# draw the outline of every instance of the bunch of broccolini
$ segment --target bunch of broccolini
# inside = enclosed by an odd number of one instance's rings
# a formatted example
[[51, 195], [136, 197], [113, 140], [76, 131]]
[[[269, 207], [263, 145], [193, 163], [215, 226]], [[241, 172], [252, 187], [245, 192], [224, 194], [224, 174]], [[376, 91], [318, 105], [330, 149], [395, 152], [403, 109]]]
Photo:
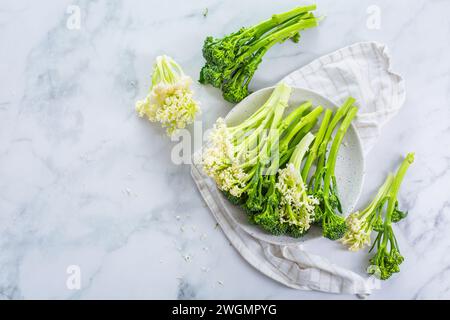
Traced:
[[[228, 126], [222, 118], [218, 120], [203, 152], [203, 167], [205, 172], [216, 181], [217, 185], [233, 203], [240, 205], [247, 213], [251, 221], [257, 224], [270, 233], [276, 235], [286, 234], [295, 237], [302, 237], [314, 222], [319, 222], [324, 229], [324, 235], [333, 239], [340, 237], [345, 229], [345, 220], [333, 210], [340, 208], [334, 172], [337, 153], [343, 137], [356, 113], [356, 108], [352, 104], [354, 100], [350, 99], [338, 110], [331, 120], [332, 111], [326, 109], [319, 130], [316, 136], [311, 133], [323, 111], [323, 107], [319, 106], [312, 108], [311, 102], [306, 102], [283, 118], [283, 114], [287, 105], [291, 89], [284, 84], [279, 84], [265, 103], [247, 119], [237, 126]], [[317, 165], [316, 172], [310, 179], [307, 174], [313, 163]], [[332, 140], [333, 130], [337, 125], [342, 122], [335, 135]], [[327, 157], [327, 144], [334, 141]], [[308, 183], [308, 179], [315, 182]]]
[[265, 53], [274, 45], [289, 39], [298, 42], [300, 37], [299, 31], [305, 29], [314, 27], [318, 25], [318, 20], [311, 11], [316, 9], [316, 5], [311, 5], [296, 8], [284, 13], [274, 15], [269, 19], [251, 27], [241, 29], [222, 38], [214, 38], [210, 36], [206, 38], [204, 44], [202, 52], [206, 62], [200, 73], [200, 83], [205, 84], [210, 84], [222, 90], [224, 99], [230, 102], [238, 102], [245, 98], [249, 93], [248, 86]]
[[386, 180], [379, 190], [372, 202], [363, 211], [350, 214], [347, 219], [348, 230], [341, 241], [351, 250], [356, 251], [370, 244], [370, 236], [373, 230], [378, 234], [370, 250], [371, 253], [376, 248], [374, 256], [370, 259], [369, 273], [374, 274], [383, 280], [388, 279], [392, 274], [400, 271], [399, 267], [404, 259], [400, 252], [398, 244], [391, 224], [397, 222], [406, 217], [407, 213], [399, 210], [397, 196], [402, 181], [408, 168], [414, 162], [414, 154], [409, 152], [402, 163], [396, 174], [389, 174]]

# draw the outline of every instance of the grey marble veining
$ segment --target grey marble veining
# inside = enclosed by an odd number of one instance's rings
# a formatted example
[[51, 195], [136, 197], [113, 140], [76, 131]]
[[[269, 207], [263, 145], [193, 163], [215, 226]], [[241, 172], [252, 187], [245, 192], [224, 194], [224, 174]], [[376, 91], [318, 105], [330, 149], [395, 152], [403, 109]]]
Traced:
[[[195, 187], [187, 165], [172, 164], [170, 157], [174, 145], [160, 128], [136, 117], [133, 103], [146, 94], [153, 58], [164, 53], [173, 56], [195, 80], [202, 65], [201, 48], [205, 36], [225, 34], [297, 5], [299, 1], [223, 1], [212, 0], [190, 1], [7, 1], [0, 3], [0, 298], [47, 298], [70, 299], [115, 298], [257, 298], [266, 299], [355, 298], [288, 289], [258, 273], [239, 256], [216, 225]], [[450, 298], [450, 164], [450, 38], [449, 1], [408, 0], [396, 1], [318, 1], [319, 12], [326, 16], [321, 27], [303, 32], [301, 44], [285, 43], [270, 50], [252, 82], [253, 90], [272, 85], [286, 74], [324, 54], [357, 41], [376, 40], [388, 44], [393, 58], [393, 67], [406, 78], [407, 100], [402, 112], [384, 128], [378, 143], [367, 158], [366, 181], [360, 203], [364, 205], [388, 171], [393, 170], [407, 151], [416, 151], [416, 161], [409, 171], [401, 192], [401, 205], [409, 210], [409, 217], [396, 227], [402, 252], [407, 258], [400, 273], [385, 283], [371, 298]], [[203, 128], [209, 128], [217, 117], [225, 115], [231, 107], [215, 89], [194, 84], [197, 97], [202, 103]], [[367, 257], [365, 253], [354, 254], [335, 249], [332, 259], [362, 273]], [[78, 265], [81, 271], [81, 290], [70, 290], [66, 285], [69, 265]], [[380, 29], [367, 28], [368, 8], [376, 4], [380, 10]], [[68, 27], [71, 4], [80, 8], [80, 29]]]

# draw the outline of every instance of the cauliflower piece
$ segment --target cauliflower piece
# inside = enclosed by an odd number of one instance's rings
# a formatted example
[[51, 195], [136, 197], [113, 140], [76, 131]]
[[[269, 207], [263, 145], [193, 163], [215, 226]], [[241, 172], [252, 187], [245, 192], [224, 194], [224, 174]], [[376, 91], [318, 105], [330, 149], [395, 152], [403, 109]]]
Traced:
[[164, 55], [157, 57], [152, 77], [152, 83], [149, 93], [144, 99], [137, 101], [135, 107], [140, 117], [145, 117], [152, 122], [159, 122], [162, 126], [166, 128], [167, 133], [170, 137], [179, 129], [183, 129], [189, 124], [193, 123], [196, 115], [200, 111], [199, 104], [193, 99], [193, 92], [190, 88], [192, 80], [189, 76], [185, 75], [180, 66], [170, 57]]

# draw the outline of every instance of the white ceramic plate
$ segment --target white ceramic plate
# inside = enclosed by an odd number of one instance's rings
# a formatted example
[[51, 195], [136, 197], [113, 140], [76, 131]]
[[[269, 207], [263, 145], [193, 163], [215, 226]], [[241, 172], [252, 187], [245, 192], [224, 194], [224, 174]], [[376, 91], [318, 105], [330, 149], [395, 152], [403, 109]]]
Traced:
[[[340, 147], [336, 164], [336, 176], [339, 194], [343, 209], [344, 214], [347, 214], [353, 210], [359, 198], [363, 183], [364, 173], [364, 163], [361, 142], [356, 130], [352, 125], [347, 132]], [[275, 244], [286, 244], [304, 241], [321, 235], [321, 231], [317, 228], [313, 226], [306, 236], [298, 239], [287, 236], [273, 236], [263, 230], [256, 225], [250, 223], [244, 211], [223, 198], [223, 205], [227, 207], [227, 211], [232, 219], [244, 230], [256, 238]], [[228, 125], [236, 125], [256, 111], [269, 97], [274, 88], [270, 87], [255, 92], [247, 97], [234, 107], [225, 118]], [[300, 88], [292, 88], [288, 109], [285, 112], [285, 116], [305, 101], [311, 101], [314, 107], [320, 105], [327, 109], [335, 110], [338, 107], [333, 102], [319, 94], [312, 91]]]

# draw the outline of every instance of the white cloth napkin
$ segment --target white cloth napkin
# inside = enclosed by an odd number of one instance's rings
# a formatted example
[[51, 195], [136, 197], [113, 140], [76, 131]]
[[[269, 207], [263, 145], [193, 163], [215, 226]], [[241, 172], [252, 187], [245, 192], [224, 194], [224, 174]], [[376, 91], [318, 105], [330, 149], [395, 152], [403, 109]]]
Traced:
[[[405, 101], [405, 88], [403, 78], [390, 70], [390, 58], [385, 45], [374, 42], [364, 42], [345, 47], [330, 54], [321, 57], [285, 77], [282, 81], [289, 85], [310, 89], [327, 97], [340, 106], [349, 95], [355, 97], [360, 110], [354, 122], [363, 144], [365, 155], [372, 148], [378, 137], [381, 127], [399, 111]], [[367, 277], [341, 267], [318, 255], [309, 253], [300, 244], [288, 245], [277, 245], [265, 242], [255, 238], [240, 227], [231, 217], [227, 207], [222, 205], [222, 195], [213, 181], [202, 172], [201, 165], [194, 162], [191, 172], [201, 194], [228, 239], [243, 257], [254, 267], [264, 274], [289, 287], [305, 290], [313, 290], [325, 292], [354, 294], [365, 296], [371, 293], [374, 282]], [[198, 160], [198, 153], [192, 157]]]

